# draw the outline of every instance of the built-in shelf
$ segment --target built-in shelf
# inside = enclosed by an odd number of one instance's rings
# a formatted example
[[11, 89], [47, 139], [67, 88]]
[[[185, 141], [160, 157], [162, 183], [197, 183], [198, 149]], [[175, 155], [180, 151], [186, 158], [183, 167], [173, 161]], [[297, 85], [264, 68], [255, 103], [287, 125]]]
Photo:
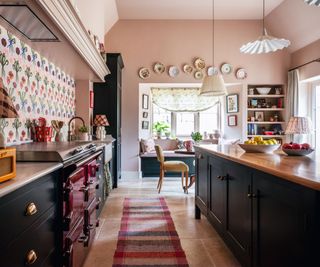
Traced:
[[260, 122], [262, 121], [257, 121], [253, 122], [249, 121], [248, 124], [271, 124], [269, 125], [274, 124], [285, 124], [286, 122], [282, 121], [278, 122], [280, 121], [277, 122], [273, 121], [275, 122], [265, 121]]
[[284, 97], [286, 96], [282, 94], [278, 95], [275, 94], [271, 95], [248, 95], [248, 98], [275, 98]]
[[283, 108], [249, 108], [246, 110], [251, 111], [282, 111], [285, 109]]

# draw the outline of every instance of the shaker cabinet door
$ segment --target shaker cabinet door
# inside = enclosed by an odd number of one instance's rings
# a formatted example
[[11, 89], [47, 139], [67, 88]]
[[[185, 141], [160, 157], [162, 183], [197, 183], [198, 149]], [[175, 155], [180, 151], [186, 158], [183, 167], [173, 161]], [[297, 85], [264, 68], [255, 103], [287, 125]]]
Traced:
[[315, 220], [312, 215], [314, 211], [311, 200], [313, 193], [306, 188], [287, 183], [269, 175], [260, 172], [256, 172], [253, 177], [254, 191], [259, 197], [253, 203], [253, 246], [255, 251], [254, 266], [261, 267], [290, 267], [313, 266], [320, 266], [312, 257], [312, 252], [317, 246], [319, 250], [319, 245], [314, 243], [314, 237], [318, 231], [311, 223]]
[[202, 153], [196, 153], [196, 201], [199, 207], [204, 214], [207, 215], [208, 195], [208, 159], [206, 154]]
[[226, 195], [227, 177], [224, 169], [224, 161], [216, 157], [209, 157], [209, 187], [210, 191], [209, 200], [209, 210], [208, 214], [211, 220], [217, 228], [217, 230], [221, 232], [225, 226], [226, 222]]
[[251, 228], [252, 208], [251, 183], [251, 173], [249, 168], [239, 164], [230, 162], [225, 165], [227, 172], [227, 191], [226, 210], [227, 214], [226, 225], [226, 240], [229, 244], [236, 255], [245, 266], [251, 266], [252, 245], [251, 240]]

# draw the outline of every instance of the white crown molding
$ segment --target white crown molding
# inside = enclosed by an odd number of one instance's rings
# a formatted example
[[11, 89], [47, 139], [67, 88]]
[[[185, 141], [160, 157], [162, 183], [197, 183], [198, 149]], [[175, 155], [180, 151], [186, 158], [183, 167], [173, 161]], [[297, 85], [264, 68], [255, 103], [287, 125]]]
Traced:
[[54, 23], [58, 26], [67, 39], [69, 40], [71, 44], [77, 51], [101, 80], [104, 81], [104, 77], [110, 72], [106, 64], [90, 38], [86, 30], [75, 11], [71, 4], [69, 0], [37, 0], [40, 5], [43, 9], [50, 17]]

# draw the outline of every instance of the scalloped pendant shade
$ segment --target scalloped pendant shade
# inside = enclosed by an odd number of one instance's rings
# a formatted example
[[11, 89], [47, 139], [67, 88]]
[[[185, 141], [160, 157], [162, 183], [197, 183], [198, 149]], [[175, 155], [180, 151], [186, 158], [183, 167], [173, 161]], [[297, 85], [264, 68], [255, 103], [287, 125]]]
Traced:
[[203, 81], [202, 85], [200, 89], [200, 93], [201, 95], [216, 96], [222, 96], [227, 95], [227, 91], [225, 85], [222, 75], [218, 74], [219, 75], [206, 76]]
[[305, 0], [303, 1], [309, 5], [314, 5], [318, 7], [320, 6], [320, 0]]
[[283, 39], [281, 39], [268, 35], [266, 29], [264, 29], [264, 35], [260, 36], [256, 41], [250, 42], [244, 45], [240, 48], [240, 52], [250, 54], [257, 54], [273, 52], [286, 48], [291, 44], [289, 40]]
[[250, 54], [259, 54], [273, 52], [286, 48], [291, 45], [290, 41], [282, 38], [278, 38], [268, 35], [268, 34], [265, 27], [265, 0], [263, 0], [263, 11], [262, 22], [263, 20], [262, 34], [256, 41], [250, 42], [242, 46], [241, 45], [240, 51], [241, 53]]

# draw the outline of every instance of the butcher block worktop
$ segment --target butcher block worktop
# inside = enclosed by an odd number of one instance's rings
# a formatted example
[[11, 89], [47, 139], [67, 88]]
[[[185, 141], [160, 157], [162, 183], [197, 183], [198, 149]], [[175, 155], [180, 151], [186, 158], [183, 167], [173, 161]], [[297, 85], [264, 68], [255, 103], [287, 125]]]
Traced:
[[195, 147], [196, 152], [201, 152], [202, 149], [207, 152], [218, 156], [256, 169], [273, 175], [286, 180], [308, 187], [312, 189], [320, 191], [320, 158], [315, 156], [314, 153], [309, 156], [287, 156], [283, 151], [278, 151], [269, 154], [265, 153], [247, 153], [237, 145], [200, 145]]

